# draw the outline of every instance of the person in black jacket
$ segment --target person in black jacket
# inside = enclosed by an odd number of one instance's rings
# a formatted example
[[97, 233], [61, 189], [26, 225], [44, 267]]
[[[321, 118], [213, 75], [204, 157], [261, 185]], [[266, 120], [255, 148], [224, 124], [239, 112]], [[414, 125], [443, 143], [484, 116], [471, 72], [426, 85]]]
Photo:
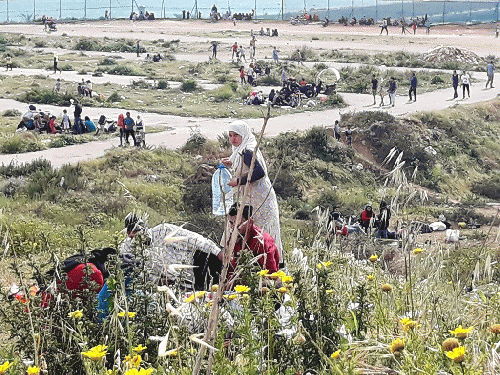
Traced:
[[378, 231], [377, 238], [387, 238], [387, 234], [390, 220], [391, 214], [390, 210], [385, 201], [381, 201], [380, 206], [380, 211], [377, 217], [378, 225]]

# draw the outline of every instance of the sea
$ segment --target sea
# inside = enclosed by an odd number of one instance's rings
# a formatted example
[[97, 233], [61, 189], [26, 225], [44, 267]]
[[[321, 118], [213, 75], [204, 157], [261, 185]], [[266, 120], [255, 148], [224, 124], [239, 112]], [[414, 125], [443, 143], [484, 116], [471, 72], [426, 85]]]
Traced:
[[411, 18], [422, 17], [426, 14], [432, 23], [478, 23], [498, 21], [498, 2], [462, 1], [420, 1], [406, 0], [395, 2], [380, 0], [245, 0], [190, 0], [186, 1], [164, 0], [0, 0], [0, 23], [33, 22], [33, 19], [38, 20], [44, 15], [62, 20], [79, 19], [102, 19], [108, 10], [112, 18], [128, 18], [133, 11], [138, 13], [140, 7], [160, 18], [181, 18], [184, 10], [192, 15], [198, 10], [203, 18], [207, 18], [214, 4], [222, 15], [227, 11], [234, 13], [250, 13], [254, 9], [257, 19], [289, 20], [291, 16], [304, 12], [316, 13], [322, 18], [327, 17], [332, 20], [336, 20], [342, 16], [359, 19], [365, 17], [379, 20], [383, 17], [402, 18]]

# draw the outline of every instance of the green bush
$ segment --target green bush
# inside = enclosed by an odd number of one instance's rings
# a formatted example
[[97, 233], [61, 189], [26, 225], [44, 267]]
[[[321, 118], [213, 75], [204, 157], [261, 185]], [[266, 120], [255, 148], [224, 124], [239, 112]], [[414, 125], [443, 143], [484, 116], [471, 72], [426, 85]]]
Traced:
[[133, 67], [131, 67], [122, 65], [118, 65], [114, 67], [107, 70], [108, 75], [109, 74], [116, 75], [133, 76], [137, 76], [142, 74]]
[[120, 102], [122, 100], [122, 96], [116, 91], [115, 91], [108, 97], [107, 101], [110, 102]]
[[343, 97], [339, 94], [335, 94], [333, 95], [329, 95], [326, 100], [325, 103], [326, 105], [334, 107], [341, 107], [345, 105], [345, 101]]
[[500, 175], [494, 175], [488, 178], [474, 183], [471, 188], [471, 191], [476, 194], [481, 195], [494, 200], [500, 200]]
[[74, 99], [73, 95], [66, 93], [59, 93], [51, 90], [34, 88], [22, 94], [19, 99], [20, 101], [28, 103], [49, 104], [64, 106], [70, 106], [70, 99]]
[[18, 117], [22, 115], [22, 114], [19, 110], [15, 109], [6, 109], [2, 114], [2, 116], [7, 117]]
[[433, 77], [430, 83], [433, 84], [437, 84], [446, 82], [440, 77], [442, 76], [437, 75]]
[[0, 175], [8, 178], [13, 177], [28, 176], [37, 171], [47, 169], [51, 170], [52, 168], [50, 161], [43, 159], [36, 159], [29, 163], [20, 164], [16, 164], [12, 162], [7, 165], [0, 165]]
[[226, 101], [231, 99], [236, 91], [237, 87], [237, 85], [233, 83], [234, 84], [228, 84], [220, 87], [211, 91], [210, 95], [213, 101], [216, 102], [221, 102]]
[[72, 71], [73, 69], [73, 67], [69, 64], [67, 63], [63, 65], [59, 68], [63, 71]]
[[89, 39], [80, 39], [76, 44], [73, 49], [77, 50], [86, 51], [100, 51], [100, 45], [96, 41]]
[[212, 189], [210, 183], [204, 183], [202, 184], [196, 184], [185, 187], [183, 196], [182, 198], [184, 210], [188, 213], [202, 213], [206, 214], [211, 212], [212, 204]]
[[194, 91], [198, 89], [198, 86], [195, 80], [191, 79], [187, 79], [189, 80], [184, 80], [181, 85], [181, 90], [185, 92], [190, 92]]
[[306, 46], [302, 46], [302, 47], [295, 50], [290, 56], [290, 60], [297, 61], [311, 61], [316, 59], [317, 55], [315, 51], [310, 47]]
[[47, 45], [45, 41], [41, 40], [37, 41], [35, 41], [34, 46], [36, 48], [42, 48], [47, 47]]
[[268, 75], [270, 76], [259, 77], [258, 80], [258, 81], [260, 85], [269, 86], [281, 86], [281, 78], [276, 77], [272, 75]]
[[162, 90], [170, 88], [169, 87], [169, 85], [167, 81], [161, 80], [159, 81], [158, 82], [158, 83], [156, 87], [158, 89], [162, 89]]
[[97, 65], [113, 65], [117, 63], [115, 59], [111, 57], [107, 57], [97, 63], [99, 64]]

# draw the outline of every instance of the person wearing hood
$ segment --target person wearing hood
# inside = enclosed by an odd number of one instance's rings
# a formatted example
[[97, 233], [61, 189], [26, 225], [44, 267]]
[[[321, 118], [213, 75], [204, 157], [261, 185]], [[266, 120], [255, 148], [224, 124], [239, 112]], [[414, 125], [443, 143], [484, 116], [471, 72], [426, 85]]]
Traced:
[[222, 160], [222, 163], [232, 172], [233, 179], [227, 184], [233, 188], [235, 200], [242, 199], [245, 186], [249, 180], [250, 194], [248, 204], [254, 208], [252, 215], [253, 223], [272, 236], [279, 251], [280, 264], [280, 268], [284, 268], [283, 250], [280, 231], [279, 212], [276, 195], [268, 174], [266, 163], [260, 150], [257, 151], [254, 168], [251, 176], [249, 176], [249, 170], [254, 151], [257, 145], [257, 141], [246, 121], [238, 120], [231, 123], [229, 127], [229, 140], [232, 145], [233, 152], [230, 157]]
[[388, 238], [387, 235], [391, 214], [390, 210], [385, 201], [381, 201], [380, 206], [380, 211], [377, 217], [378, 225], [378, 231], [377, 238], [384, 238], [384, 239]]

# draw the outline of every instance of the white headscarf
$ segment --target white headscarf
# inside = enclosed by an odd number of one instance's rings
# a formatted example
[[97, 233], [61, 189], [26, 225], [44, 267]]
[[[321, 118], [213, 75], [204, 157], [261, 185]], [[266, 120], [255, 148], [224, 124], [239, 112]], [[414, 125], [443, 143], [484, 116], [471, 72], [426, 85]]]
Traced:
[[[249, 126], [245, 121], [241, 120], [237, 120], [232, 122], [229, 126], [229, 130], [241, 136], [242, 138], [242, 142], [238, 147], [232, 146], [233, 151], [230, 157], [230, 160], [232, 164], [231, 168], [234, 173], [239, 171], [241, 167], [241, 163], [243, 162], [243, 154], [245, 150], [249, 150], [253, 153], [257, 145], [257, 141], [251, 130]], [[256, 158], [267, 176], [267, 167], [264, 159], [262, 154], [259, 149], [257, 152]]]

